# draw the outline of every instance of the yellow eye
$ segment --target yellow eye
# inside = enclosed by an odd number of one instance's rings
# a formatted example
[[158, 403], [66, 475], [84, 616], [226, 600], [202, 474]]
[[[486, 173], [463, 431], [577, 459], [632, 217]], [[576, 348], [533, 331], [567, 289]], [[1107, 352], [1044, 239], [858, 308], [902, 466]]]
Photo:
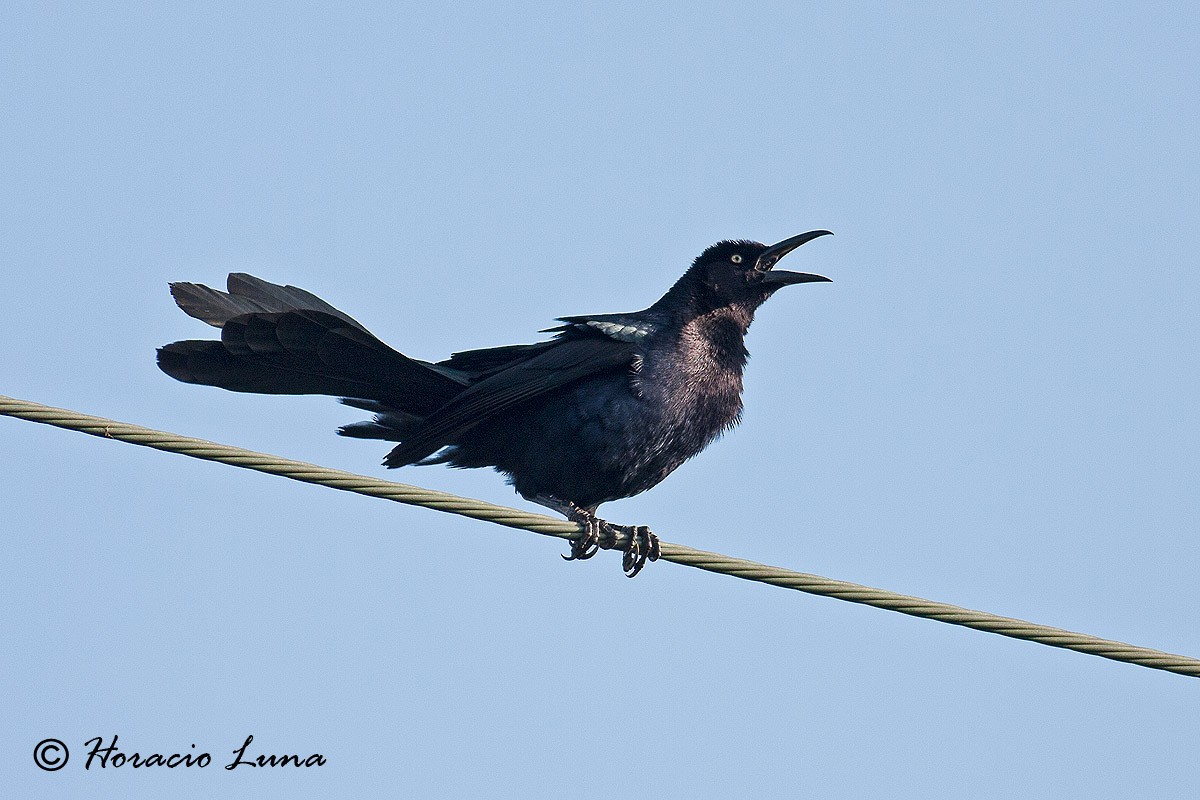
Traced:
[[739, 254], [734, 254], [730, 257], [733, 264], [739, 264], [743, 262], [743, 257]]

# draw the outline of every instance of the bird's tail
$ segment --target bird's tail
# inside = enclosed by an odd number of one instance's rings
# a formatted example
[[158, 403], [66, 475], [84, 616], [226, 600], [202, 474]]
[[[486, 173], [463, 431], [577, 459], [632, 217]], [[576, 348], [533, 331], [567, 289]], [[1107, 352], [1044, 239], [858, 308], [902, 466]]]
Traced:
[[[272, 394], [317, 394], [348, 398], [349, 404], [391, 415], [381, 421], [401, 428], [424, 417], [462, 391], [468, 382], [464, 375], [453, 369], [410, 358], [388, 347], [352, 318], [307, 291], [290, 286], [276, 285], [244, 273], [229, 274], [227, 293], [194, 283], [172, 283], [170, 289], [179, 307], [188, 314], [222, 330], [220, 341], [196, 340], [178, 341], [158, 349], [158, 366], [170, 376], [187, 383], [215, 386], [233, 391]], [[395, 431], [359, 430], [350, 425], [343, 433], [370, 438], [391, 438]]]

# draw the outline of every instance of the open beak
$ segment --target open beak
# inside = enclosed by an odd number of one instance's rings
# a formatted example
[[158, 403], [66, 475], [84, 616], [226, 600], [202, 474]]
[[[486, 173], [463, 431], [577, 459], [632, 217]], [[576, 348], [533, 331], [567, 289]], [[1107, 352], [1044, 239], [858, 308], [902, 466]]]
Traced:
[[763, 273], [763, 283], [780, 286], [808, 282], [830, 282], [828, 278], [819, 275], [772, 269], [777, 262], [793, 250], [808, 242], [825, 235], [833, 235], [829, 230], [814, 230], [784, 240], [773, 245], [760, 255], [755, 265], [755, 269]]

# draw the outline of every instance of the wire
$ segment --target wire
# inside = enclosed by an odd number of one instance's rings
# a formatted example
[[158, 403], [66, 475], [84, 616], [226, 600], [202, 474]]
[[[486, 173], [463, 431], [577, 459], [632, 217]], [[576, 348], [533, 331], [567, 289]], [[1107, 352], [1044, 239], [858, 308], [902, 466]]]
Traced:
[[[374, 478], [34, 403], [0, 395], [0, 414], [134, 444], [383, 499], [444, 511], [564, 539], [575, 539], [583, 533], [580, 526], [570, 522], [442, 492]], [[1200, 677], [1200, 660], [1020, 620], [700, 550], [663, 541], [661, 558], [681, 565], [934, 620], [1193, 677]]]

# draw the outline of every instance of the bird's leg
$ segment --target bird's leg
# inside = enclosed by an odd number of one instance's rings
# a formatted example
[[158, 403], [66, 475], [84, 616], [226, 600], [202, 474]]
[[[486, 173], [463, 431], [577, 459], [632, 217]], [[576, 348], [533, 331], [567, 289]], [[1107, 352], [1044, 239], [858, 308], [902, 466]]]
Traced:
[[540, 495], [528, 499], [562, 513], [569, 520], [585, 526], [585, 534], [571, 542], [571, 555], [562, 557], [566, 560], [584, 560], [592, 557], [601, 549], [614, 549], [621, 534], [627, 537], [622, 563], [622, 567], [627, 577], [635, 577], [648, 561], [657, 561], [661, 554], [659, 538], [647, 526], [630, 526], [611, 523], [596, 516], [594, 508], [586, 509], [570, 501], [565, 501], [549, 495]]

